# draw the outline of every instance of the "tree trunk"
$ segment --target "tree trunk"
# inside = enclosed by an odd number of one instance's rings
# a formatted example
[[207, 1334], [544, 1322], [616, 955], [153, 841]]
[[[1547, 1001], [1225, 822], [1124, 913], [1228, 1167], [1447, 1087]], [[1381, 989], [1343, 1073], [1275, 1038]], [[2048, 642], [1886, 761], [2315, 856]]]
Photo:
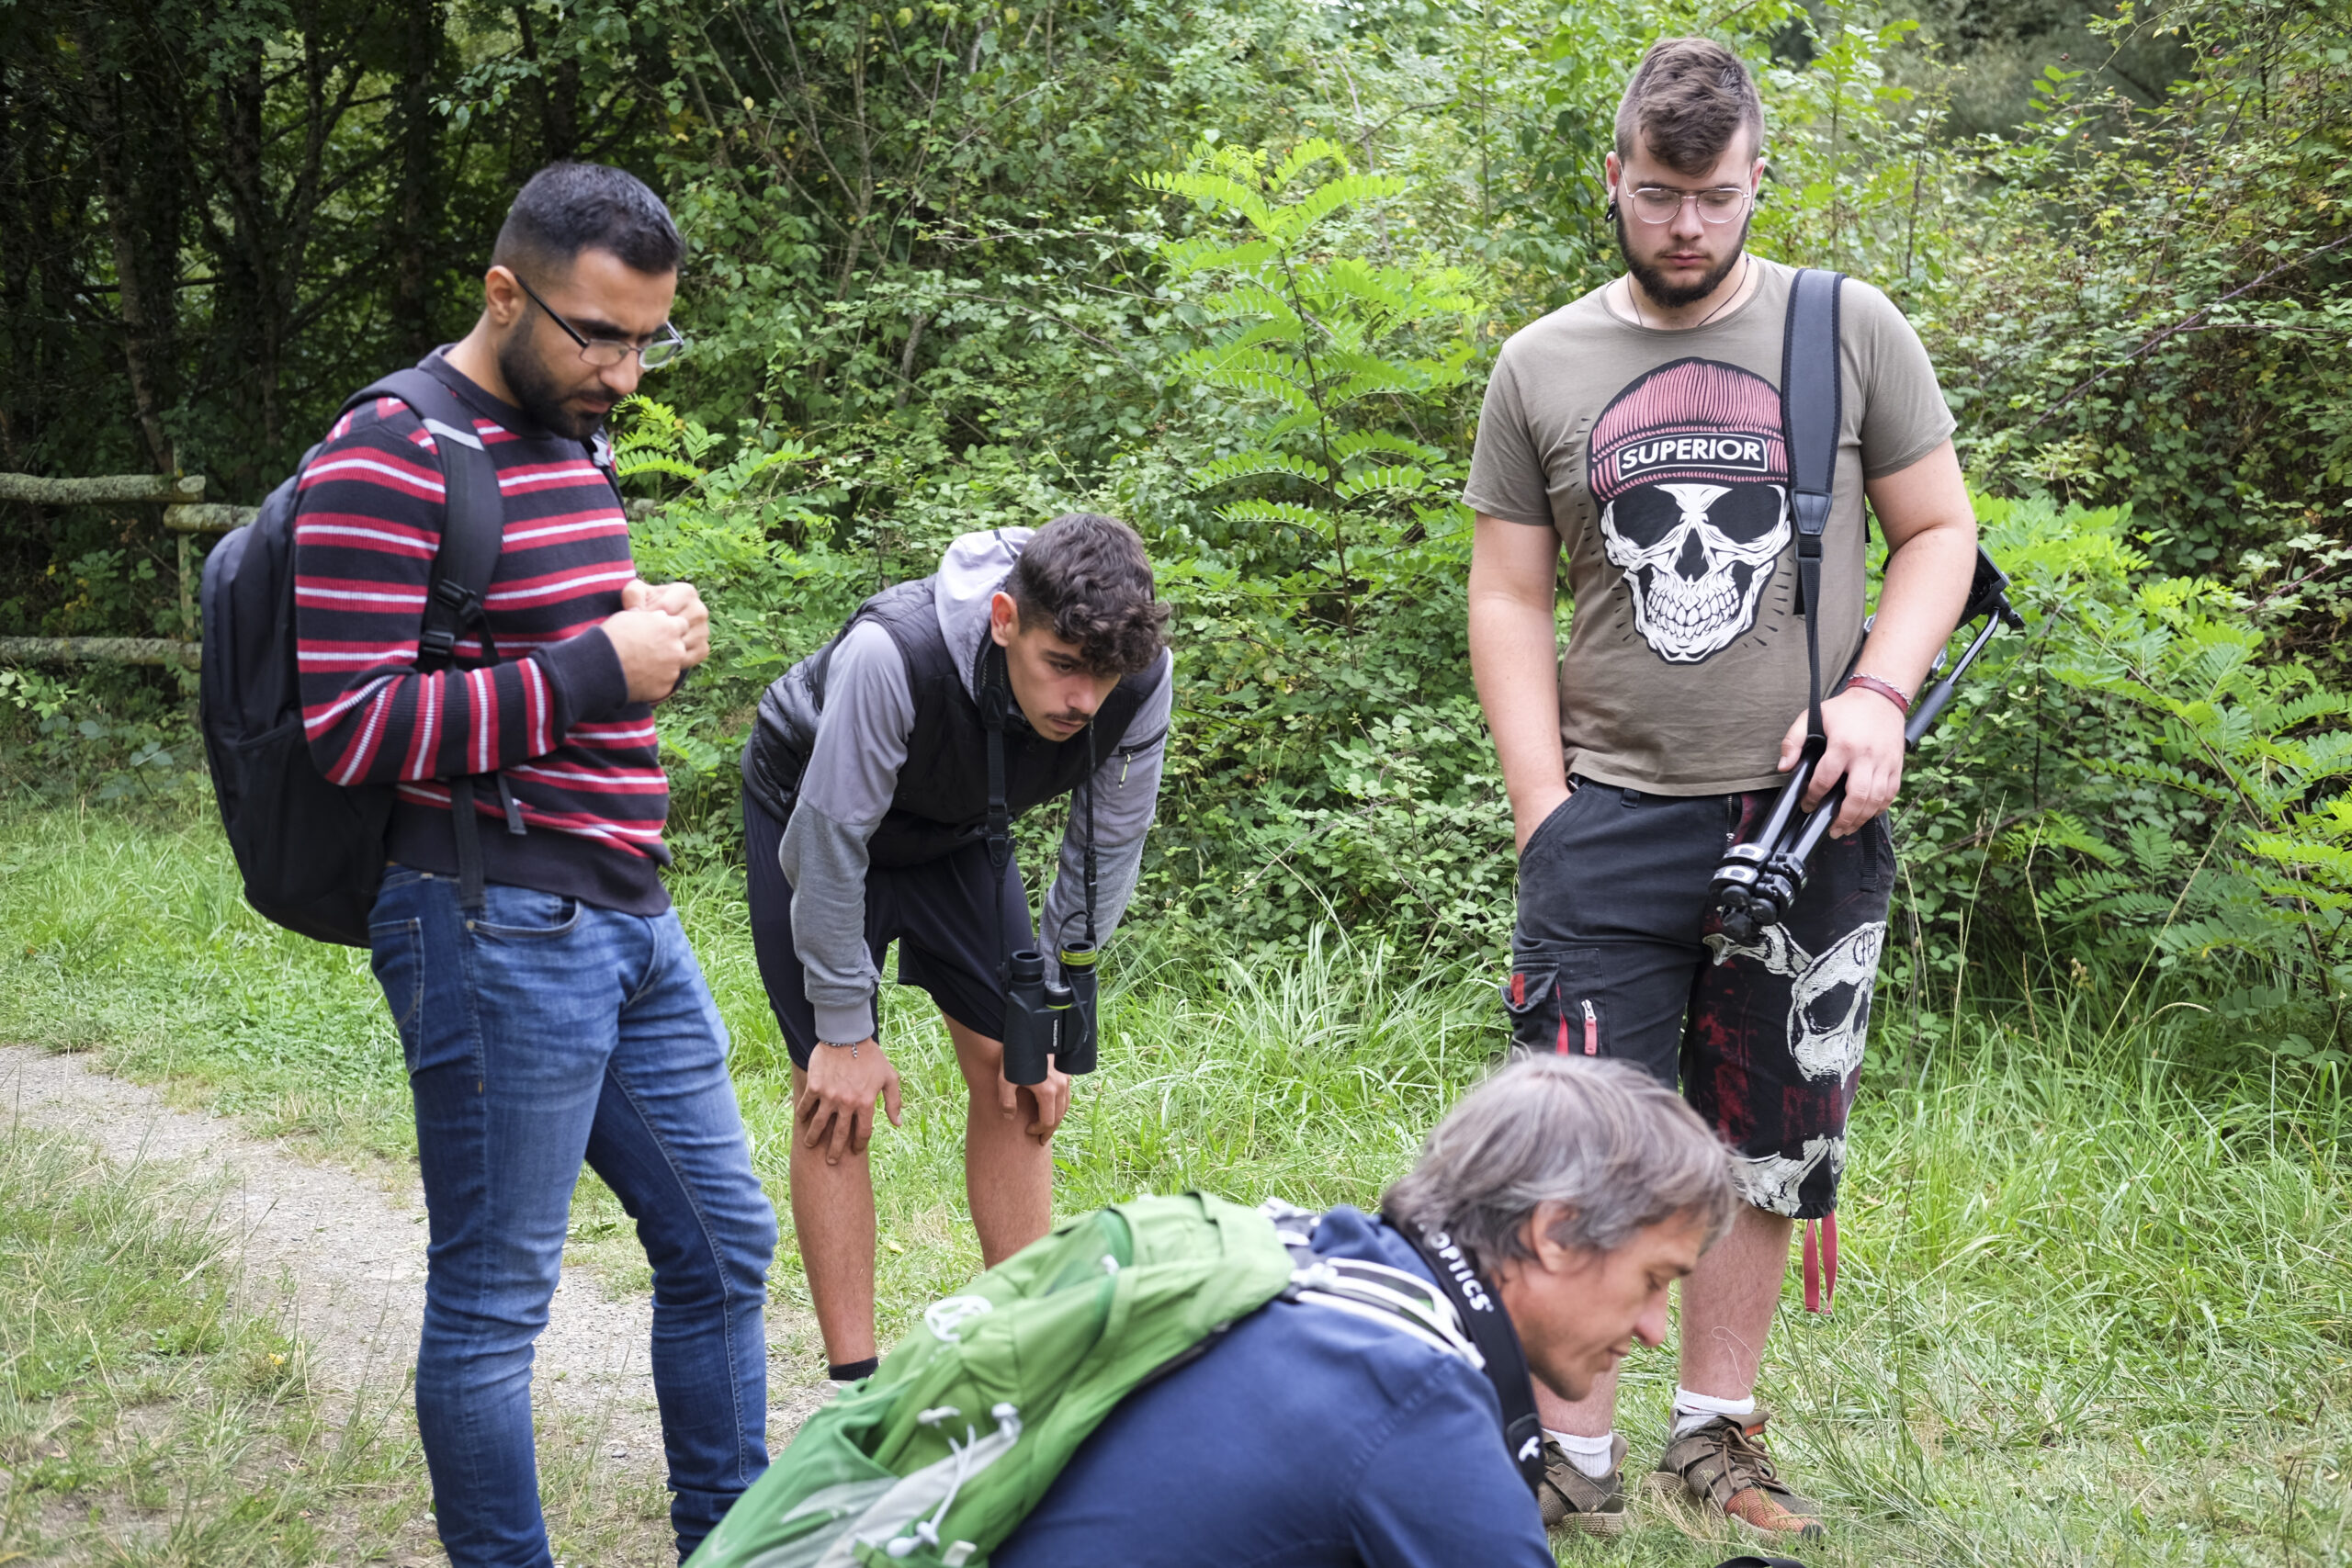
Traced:
[[158, 473], [171, 473], [176, 463], [163, 422], [168, 334], [158, 316], [170, 310], [168, 288], [159, 311], [153, 286], [156, 269], [147, 265], [141, 242], [170, 243], [174, 236], [142, 235], [133, 211], [133, 197], [126, 183], [126, 167], [136, 161], [127, 144], [119, 94], [124, 74], [113, 51], [104, 48], [86, 14], [77, 19], [75, 39], [82, 64], [80, 85], [107, 220], [107, 231], [115, 273], [122, 352], [131, 392], [137, 426]]
[[538, 110], [541, 164], [570, 158], [579, 144], [578, 105], [581, 77], [576, 56], [569, 56], [551, 67], [542, 57], [528, 0], [514, 5], [523, 59], [533, 67], [530, 89]]
[[403, 22], [406, 50], [394, 113], [401, 152], [392, 208], [392, 284], [390, 309], [396, 350], [406, 359], [419, 359], [439, 341], [433, 315], [432, 286], [438, 270], [435, 246], [439, 217], [437, 157], [439, 121], [431, 106], [436, 85], [435, 73], [443, 40], [444, 15], [440, 0], [409, 0]]
[[265, 96], [260, 46], [256, 41], [237, 67], [223, 73], [217, 96], [220, 171], [231, 220], [227, 251], [216, 259], [219, 299], [215, 318], [232, 324], [240, 372], [235, 380], [251, 445], [261, 450], [275, 447], [278, 417], [278, 333], [271, 321], [277, 307], [276, 213], [264, 171]]

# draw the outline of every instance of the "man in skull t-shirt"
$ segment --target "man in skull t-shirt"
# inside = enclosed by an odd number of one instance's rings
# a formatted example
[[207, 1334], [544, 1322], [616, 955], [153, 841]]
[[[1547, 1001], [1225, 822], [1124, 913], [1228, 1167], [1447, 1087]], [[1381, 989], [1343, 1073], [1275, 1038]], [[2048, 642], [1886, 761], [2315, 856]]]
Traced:
[[[1512, 970], [1502, 990], [1518, 1050], [1623, 1057], [1679, 1088], [1732, 1149], [1745, 1210], [1685, 1284], [1673, 1428], [1656, 1482], [1768, 1540], [1819, 1533], [1821, 1510], [1778, 1478], [1752, 1397], [1796, 1222], [1831, 1219], [1895, 870], [1884, 810], [1900, 783], [1904, 714], [1963, 606], [1976, 551], [1973, 521], [1950, 437], [1955, 426], [1918, 338], [1887, 298], [1856, 278], [1841, 286], [1839, 429], [1816, 615], [1826, 743], [1808, 807], [1842, 779], [1846, 800], [1788, 917], [1745, 943], [1729, 939], [1712, 914], [1709, 883], [1727, 847], [1765, 815], [1805, 739], [1810, 682], [1779, 386], [1792, 269], [1746, 252], [1747, 220], [1765, 170], [1760, 103], [1738, 59], [1706, 39], [1657, 43], [1634, 74], [1604, 170], [1627, 275], [1525, 327], [1503, 345], [1487, 389], [1464, 499], [1477, 514], [1469, 594], [1473, 669], [1510, 797], [1521, 855]], [[1612, 1379], [1581, 1400], [1539, 1399], [1547, 1440], [1544, 1512], [1555, 1529], [1612, 1533], [1626, 1518]], [[1865, 637], [1866, 500], [1890, 547], [1876, 623]], [[1566, 653], [1557, 651], [1554, 593], [1562, 552], [1574, 608]]]
[[[1619, 319], [1599, 290], [1527, 326], [1505, 344], [1487, 389], [1466, 497], [1477, 513], [1557, 532], [1566, 550], [1574, 618], [1559, 676], [1561, 737], [1571, 773], [1607, 784], [1680, 795], [1777, 788], [1781, 740], [1808, 695], [1804, 623], [1795, 607], [1796, 562], [1778, 386], [1791, 267], [1753, 257], [1750, 295], [1702, 328], [1656, 330]], [[1824, 541], [1825, 604], [1818, 636], [1825, 682], [1845, 670], [1862, 637], [1866, 481], [1907, 468], [1947, 441], [1955, 426], [1917, 336], [1883, 293], [1852, 277], [1841, 287], [1841, 356], [1846, 387], [1832, 513]]]

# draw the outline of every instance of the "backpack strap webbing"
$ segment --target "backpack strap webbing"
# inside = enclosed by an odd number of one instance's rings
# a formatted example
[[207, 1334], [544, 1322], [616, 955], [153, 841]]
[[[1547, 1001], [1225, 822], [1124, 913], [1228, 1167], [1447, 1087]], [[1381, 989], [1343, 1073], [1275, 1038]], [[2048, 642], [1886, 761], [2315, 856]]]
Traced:
[[1826, 746], [1821, 706], [1819, 630], [1823, 541], [1831, 510], [1842, 414], [1839, 343], [1839, 303], [1843, 274], [1805, 267], [1792, 277], [1785, 321], [1781, 394], [1782, 427], [1791, 474], [1791, 504], [1796, 529], [1799, 611], [1805, 624], [1809, 682], [1807, 755], [1817, 759]]
[[[346, 410], [384, 396], [398, 400], [418, 414], [440, 454], [445, 488], [445, 518], [441, 539], [430, 570], [416, 668], [426, 673], [445, 670], [455, 660], [455, 643], [470, 623], [477, 629], [485, 665], [497, 663], [499, 657], [488, 626], [483, 602], [503, 547], [503, 511], [496, 468], [473, 427], [473, 415], [443, 382], [419, 367], [387, 374], [347, 400]], [[477, 910], [482, 906], [484, 881], [473, 776], [461, 774], [449, 781], [462, 908]], [[509, 832], [519, 836], [526, 830], [504, 773], [492, 771]]]

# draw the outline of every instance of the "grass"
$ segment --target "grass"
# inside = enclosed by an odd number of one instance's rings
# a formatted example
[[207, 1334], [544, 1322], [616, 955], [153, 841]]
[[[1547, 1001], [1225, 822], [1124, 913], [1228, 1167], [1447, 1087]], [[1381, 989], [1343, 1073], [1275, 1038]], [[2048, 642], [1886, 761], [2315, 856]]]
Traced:
[[0, 1560], [135, 1564], [291, 1564], [380, 1557], [424, 1507], [413, 1431], [395, 1418], [390, 1391], [331, 1398], [312, 1388], [301, 1347], [273, 1322], [233, 1306], [223, 1237], [210, 1224], [209, 1195], [184, 1188], [155, 1168], [116, 1169], [74, 1138], [0, 1124], [0, 1344], [6, 1357], [0, 1395]]
[[[1843, 1213], [1843, 1275], [1835, 1314], [1811, 1317], [1787, 1302], [1762, 1389], [1785, 1470], [1838, 1520], [1809, 1563], [2348, 1563], [2346, 1465], [2352, 1462], [2352, 1177], [2339, 1082], [2257, 1055], [2216, 1059], [2177, 1012], [2109, 1029], [2109, 1014], [2081, 994], [2041, 997], [2030, 1011], [1949, 1010], [1913, 1055], [1907, 1020], [1882, 1041], [1858, 1106]], [[397, 1051], [363, 959], [283, 937], [242, 910], [209, 823], [17, 810], [0, 822], [0, 1034], [96, 1049], [109, 1066], [351, 1157], [403, 1156], [410, 1145]], [[1066, 1213], [1135, 1191], [1191, 1186], [1315, 1203], [1371, 1201], [1453, 1092], [1480, 1075], [1499, 1042], [1487, 989], [1333, 941], [1279, 968], [1127, 960], [1107, 1024], [1103, 1063], [1057, 1145]], [[895, 990], [885, 1016], [908, 1089], [908, 1124], [877, 1142], [885, 1318], [895, 1325], [978, 1266], [960, 1196], [961, 1092], [943, 1033]], [[735, 1038], [737, 1076], [762, 1172], [781, 1209], [788, 1110], [784, 1060], [757, 986], [739, 896], [719, 873], [684, 881], [679, 904]], [[1661, 1446], [1671, 1358], [1646, 1352], [1629, 1364], [1624, 1424], [1642, 1468]], [[616, 1204], [584, 1182], [573, 1229], [580, 1252], [628, 1284], [639, 1268]], [[1570, 1562], [1690, 1563], [1703, 1549], [1656, 1520], [1619, 1541], [1564, 1547]], [[783, 1376], [815, 1374], [814, 1334], [785, 1325], [776, 1348]], [[805, 1300], [787, 1230], [775, 1295]]]

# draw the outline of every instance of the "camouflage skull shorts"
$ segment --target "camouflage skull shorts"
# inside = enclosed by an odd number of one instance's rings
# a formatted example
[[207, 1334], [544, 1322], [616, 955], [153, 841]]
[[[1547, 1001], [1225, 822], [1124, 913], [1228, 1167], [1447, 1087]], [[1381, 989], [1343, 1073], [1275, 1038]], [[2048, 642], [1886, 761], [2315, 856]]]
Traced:
[[1725, 849], [1771, 806], [1770, 792], [1672, 797], [1579, 780], [1574, 793], [1538, 829], [1521, 853], [1512, 971], [1501, 988], [1517, 1051], [1611, 1056], [1637, 1065], [1681, 1092], [1735, 1150], [1741, 1194], [1752, 1205], [1801, 1220], [1834, 1213], [1894, 875], [1894, 853], [1884, 816], [1816, 850], [1806, 886], [1786, 921], [1741, 944], [1722, 934], [1712, 907], [1708, 883]]

